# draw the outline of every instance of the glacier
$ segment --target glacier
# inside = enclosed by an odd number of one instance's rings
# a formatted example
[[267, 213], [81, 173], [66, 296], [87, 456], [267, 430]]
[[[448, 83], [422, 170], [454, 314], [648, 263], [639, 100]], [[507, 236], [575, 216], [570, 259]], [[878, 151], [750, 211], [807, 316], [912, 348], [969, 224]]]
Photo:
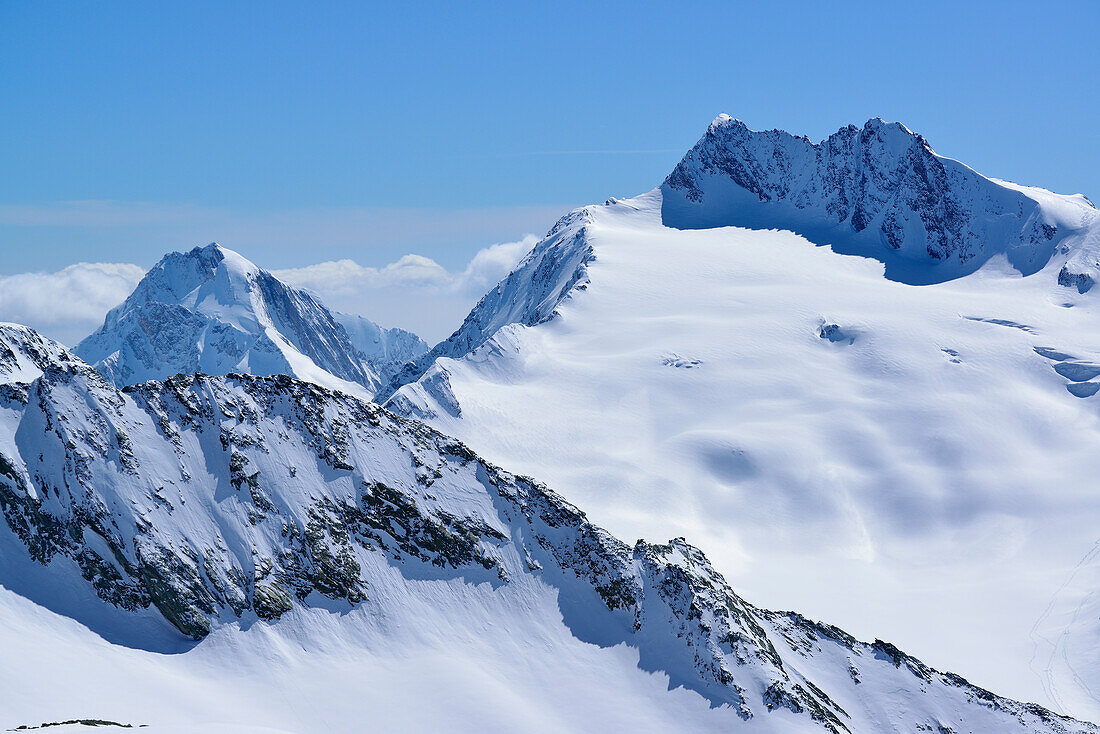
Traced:
[[[885, 637], [993, 688], [1089, 718], [1100, 716], [1090, 645], [1058, 646], [1074, 663], [1060, 669], [1043, 661], [1061, 658], [1032, 630], [1054, 603], [1072, 571], [1096, 541], [1100, 504], [1091, 487], [1099, 469], [1097, 417], [1098, 307], [1089, 286], [1096, 270], [1100, 221], [1090, 201], [987, 178], [932, 151], [925, 140], [902, 126], [874, 120], [817, 144], [777, 131], [757, 133], [722, 115], [661, 186], [648, 194], [580, 209], [566, 216], [474, 310], [456, 332], [378, 392], [389, 408], [456, 436], [489, 460], [548, 481], [616, 535], [635, 537], [686, 535], [700, 544], [734, 584], [771, 605], [810, 611], [861, 635]], [[1096, 634], [1083, 620], [1078, 635]]]

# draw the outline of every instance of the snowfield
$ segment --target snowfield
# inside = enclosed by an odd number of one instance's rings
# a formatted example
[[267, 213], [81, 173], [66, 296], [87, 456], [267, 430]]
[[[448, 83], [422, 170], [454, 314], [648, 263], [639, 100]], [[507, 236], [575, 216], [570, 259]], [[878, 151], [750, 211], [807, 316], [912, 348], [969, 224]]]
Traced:
[[[683, 689], [668, 691], [668, 676], [639, 670], [637, 652], [623, 645], [606, 649], [579, 642], [561, 622], [553, 596], [544, 588], [531, 598], [453, 583], [420, 592], [404, 588], [385, 604], [396, 619], [381, 618], [377, 607], [346, 611], [302, 610], [272, 626], [259, 622], [246, 631], [224, 628], [186, 654], [158, 654], [111, 644], [69, 619], [54, 614], [0, 588], [0, 645], [13, 665], [0, 666], [2, 727], [86, 718], [149, 725], [145, 732], [275, 733], [354, 732], [446, 731], [465, 732], [500, 731], [564, 732], [609, 730], [718, 732], [732, 730], [742, 721], [729, 709], [711, 709], [703, 697]], [[99, 731], [76, 726], [42, 731]]]
[[[577, 211], [478, 307], [418, 380], [398, 389], [387, 405], [460, 438], [495, 462], [545, 479], [620, 537], [685, 535], [698, 541], [736, 585], [773, 607], [792, 608], [838, 622], [861, 637], [885, 637], [993, 688], [1090, 718], [1100, 716], [1095, 696], [1067, 691], [1086, 682], [1098, 692], [1096, 645], [1063, 644], [1055, 656], [1032, 630], [1061, 588], [1100, 534], [1098, 383], [1100, 372], [1100, 305], [1063, 273], [1093, 265], [1100, 234], [1096, 211], [1086, 200], [982, 179], [998, 192], [1021, 193], [1056, 234], [1050, 260], [1025, 278], [1004, 253], [984, 249], [982, 267], [954, 280], [951, 260], [905, 261], [906, 273], [924, 266], [926, 286], [884, 278], [884, 262], [836, 253], [788, 231], [722, 227], [680, 229], [666, 226], [663, 191]], [[1095, 638], [1095, 615], [1080, 615], [1081, 635]], [[861, 240], [846, 239], [844, 248], [879, 253]], [[901, 256], [885, 251], [886, 268]], [[570, 284], [561, 298], [552, 284]]]

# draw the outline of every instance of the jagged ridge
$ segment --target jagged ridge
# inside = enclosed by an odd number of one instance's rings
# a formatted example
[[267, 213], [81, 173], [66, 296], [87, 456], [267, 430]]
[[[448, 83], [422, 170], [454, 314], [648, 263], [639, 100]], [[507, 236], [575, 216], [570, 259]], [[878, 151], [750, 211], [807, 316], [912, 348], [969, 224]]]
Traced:
[[[829, 244], [839, 251], [873, 257], [887, 262], [887, 277], [914, 283], [938, 282], [971, 273], [992, 256], [1001, 252], [1025, 275], [1036, 272], [1049, 262], [1059, 241], [1082, 228], [1077, 216], [1043, 204], [1043, 200], [1059, 198], [1044, 191], [1031, 196], [1023, 189], [986, 178], [957, 161], [937, 155], [922, 136], [897, 123], [887, 123], [875, 117], [861, 128], [849, 125], [818, 144], [780, 130], [752, 131], [741, 121], [721, 114], [662, 184], [662, 215], [667, 226], [689, 229], [722, 226], [792, 229], [821, 244]], [[1070, 210], [1091, 207], [1083, 197], [1060, 197]]]
[[[402, 386], [418, 379], [440, 358], [458, 358], [482, 345], [507, 324], [537, 325], [553, 317], [559, 304], [575, 287], [583, 288], [587, 280], [587, 266], [595, 257], [586, 236], [590, 213], [587, 208], [580, 208], [562, 217], [548, 233], [496, 287], [480, 299], [461, 325], [452, 335], [429, 351], [403, 366], [376, 394], [375, 399], [382, 404]], [[445, 403], [448, 390], [444, 375], [434, 390]]]

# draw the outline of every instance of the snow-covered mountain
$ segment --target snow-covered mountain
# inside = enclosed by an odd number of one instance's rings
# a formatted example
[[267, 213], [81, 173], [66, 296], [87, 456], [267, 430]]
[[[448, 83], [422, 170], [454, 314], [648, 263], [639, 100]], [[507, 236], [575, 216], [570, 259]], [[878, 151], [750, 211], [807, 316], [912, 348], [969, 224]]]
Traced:
[[735, 584], [771, 604], [809, 610], [864, 635], [886, 636], [994, 687], [1092, 718], [1100, 709], [1092, 694], [1054, 696], [1033, 667], [1032, 628], [1098, 534], [1100, 502], [1092, 488], [1099, 469], [1100, 308], [1091, 286], [1100, 253], [1100, 217], [1088, 200], [992, 180], [937, 154], [906, 128], [874, 120], [817, 144], [780, 132], [755, 133], [723, 115], [659, 188], [643, 196], [579, 209], [561, 220], [513, 272], [484, 297], [452, 336], [404, 370], [380, 394], [391, 408], [458, 437], [492, 461], [545, 479], [616, 534], [628, 537], [686, 535], [698, 539]]
[[[556, 314], [557, 307], [575, 288], [583, 290], [587, 281], [587, 266], [593, 258], [591, 246], [587, 239], [587, 224], [592, 217], [588, 208], [572, 212], [559, 220], [545, 238], [532, 249], [508, 276], [482, 298], [453, 334], [428, 352], [404, 365], [375, 396], [380, 402], [390, 398], [397, 389], [420, 378], [439, 358], [457, 358], [471, 353], [504, 327], [512, 324], [533, 326], [548, 320]], [[449, 399], [445, 375], [438, 380], [430, 375], [423, 379], [425, 385], [436, 385], [432, 393], [441, 407], [457, 416], [460, 411], [459, 406]]]
[[[1080, 232], [1082, 217], [1092, 217], [1095, 210], [1085, 197], [1059, 197], [984, 177], [959, 162], [936, 154], [924, 138], [900, 124], [871, 119], [861, 128], [849, 125], [818, 144], [779, 130], [757, 132], [727, 115], [720, 115], [662, 184], [662, 220], [667, 226], [681, 228], [732, 226], [786, 229], [805, 234], [811, 241], [829, 243], [835, 251], [878, 258], [887, 264], [887, 276], [910, 283], [939, 282], [975, 271], [993, 255], [1001, 255], [1026, 276], [1045, 267], [1061, 241]], [[1088, 289], [1095, 273], [1095, 263], [1073, 263], [1062, 277]]]
[[[89, 638], [4, 592], [0, 597], [5, 651], [43, 641], [31, 665], [48, 673], [50, 696], [43, 704], [42, 679], [4, 665], [0, 711], [34, 721], [95, 699], [70, 690], [150, 674], [165, 687], [142, 683], [153, 699], [116, 692], [95, 704], [119, 721], [184, 727], [202, 717], [203, 702], [179, 697], [216, 679], [229, 687], [213, 697], [224, 730], [244, 723], [258, 728], [287, 708], [301, 731], [355, 731], [383, 697], [325, 670], [324, 706], [316, 706], [309, 678], [292, 686], [280, 677], [288, 658], [341, 671], [350, 646], [359, 666], [435, 646], [436, 662], [479, 639], [491, 649], [504, 629], [526, 644], [511, 651], [545, 676], [580, 675], [612, 692], [617, 705], [586, 721], [629, 722], [635, 713], [627, 684], [637, 667], [660, 675], [667, 690], [648, 688], [695, 729], [787, 732], [966, 731], [1095, 732], [1098, 728], [989, 693], [955, 675], [936, 671], [885, 642], [862, 643], [837, 628], [754, 606], [735, 593], [700, 551], [679, 538], [664, 544], [620, 542], [546, 487], [488, 464], [455, 440], [354, 397], [284, 376], [179, 376], [118, 390], [84, 362], [23, 326], [0, 325], [0, 508], [5, 516], [0, 584], [134, 649], [102, 646], [78, 666], [84, 680], [74, 681], [53, 655], [92, 648]], [[437, 681], [430, 698], [451, 697], [470, 685], [463, 674]], [[533, 717], [524, 729], [568, 730], [569, 726]], [[583, 654], [589, 668], [565, 671], [559, 662]], [[225, 700], [235, 701], [234, 714], [220, 711]], [[440, 634], [439, 621], [462, 634]], [[425, 704], [405, 692], [410, 709]]]
[[[936, 154], [924, 138], [900, 124], [871, 119], [861, 128], [849, 125], [820, 143], [779, 130], [758, 132], [723, 113], [660, 186], [661, 221], [667, 228], [706, 229], [727, 226], [794, 231], [839, 253], [871, 257], [885, 262], [887, 278], [913, 284], [939, 283], [974, 272], [993, 257], [1000, 256], [1023, 275], [1032, 275], [1057, 260], [1059, 284], [1087, 292], [1100, 272], [1100, 225], [1094, 205], [1083, 195], [1066, 196], [984, 177], [957, 161]], [[564, 217], [513, 272], [484, 297], [450, 338], [387, 384], [378, 395], [383, 398], [419, 376], [436, 358], [465, 356], [506, 324], [534, 325], [548, 319], [575, 286], [583, 290], [587, 265], [593, 257], [585, 225], [593, 212], [586, 207]]]
[[[285, 374], [368, 397], [380, 385], [378, 367], [392, 372], [392, 362], [415, 352], [418, 338], [400, 330], [382, 331], [365, 319], [337, 318], [313, 295], [289, 286], [236, 253], [215, 243], [186, 253], [169, 253], [149, 271], [126, 301], [108, 314], [103, 326], [73, 350], [98, 369], [118, 387], [177, 374], [204, 373], [218, 375], [239, 372], [262, 376]], [[361, 347], [354, 345], [341, 321], [353, 323], [357, 336], [364, 337]], [[375, 342], [369, 332], [373, 326], [381, 341]]]
[[429, 351], [430, 345], [414, 333], [398, 328], [385, 328], [362, 316], [337, 312], [332, 315], [344, 328], [352, 344], [358, 351], [362, 359], [378, 377], [382, 384], [386, 384], [402, 368], [405, 363], [416, 359]]

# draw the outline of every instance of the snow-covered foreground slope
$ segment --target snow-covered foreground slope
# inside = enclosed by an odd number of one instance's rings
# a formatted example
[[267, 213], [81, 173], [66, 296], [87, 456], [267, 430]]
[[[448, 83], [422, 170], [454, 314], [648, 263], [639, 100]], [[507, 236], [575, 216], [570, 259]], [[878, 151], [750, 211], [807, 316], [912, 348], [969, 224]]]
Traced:
[[[1024, 278], [993, 240], [971, 253], [986, 265], [965, 277], [920, 287], [885, 278], [880, 261], [838, 254], [789, 232], [728, 227], [683, 230], [664, 225], [662, 191], [571, 213], [470, 315], [459, 331], [407, 372], [388, 406], [457, 436], [495, 462], [544, 478], [620, 537], [688, 535], [706, 548], [718, 567], [755, 598], [837, 621], [862, 635], [886, 637], [994, 688], [1096, 717], [1100, 707], [1085, 697], [1047, 696], [1044, 665], [1033, 671], [1031, 629], [1100, 531], [1098, 387], [1100, 372], [1100, 305], [1066, 270], [1092, 262], [1100, 228], [1088, 201], [982, 179], [1000, 191], [1023, 192], [1034, 207], [1023, 221], [1058, 223], [1050, 257]], [[928, 281], [943, 281], [945, 261], [927, 256]], [[1078, 665], [1099, 691], [1097, 665]]]
[[989, 731], [1094, 732], [1097, 728], [993, 695], [952, 674], [939, 673], [884, 642], [862, 643], [836, 628], [754, 606], [734, 593], [701, 552], [680, 538], [661, 545], [618, 541], [544, 486], [486, 463], [454, 440], [353, 397], [283, 376], [178, 377], [118, 391], [86, 364], [24, 327], [0, 325], [0, 505], [7, 527], [0, 535], [0, 640], [10, 665], [0, 666], [0, 716], [5, 727], [84, 718], [153, 725], [151, 731], [361, 731], [365, 722], [380, 730], [669, 731]]
[[1031, 666], [1041, 677], [1049, 697], [1060, 709], [1079, 712], [1093, 720], [1100, 719], [1100, 615], [1100, 541], [1098, 541], [1066, 578], [1032, 631], [1036, 652]]
[[[142, 280], [128, 299], [108, 314], [103, 326], [73, 350], [119, 386], [195, 372], [219, 375], [236, 372], [258, 375], [286, 374], [366, 397], [402, 362], [427, 350], [416, 336], [398, 329], [383, 330], [362, 317], [336, 316], [310, 293], [292, 288], [231, 250], [213, 244], [183, 253], [168, 253]], [[353, 330], [359, 343], [350, 338], [345, 323]]]
[[[729, 707], [712, 708], [704, 698], [684, 688], [670, 689], [667, 675], [642, 670], [636, 650], [625, 645], [603, 647], [579, 641], [561, 621], [553, 591], [541, 587], [517, 593], [439, 585], [400, 591], [380, 617], [381, 605], [340, 614], [319, 609], [297, 610], [275, 624], [258, 623], [246, 630], [222, 629], [189, 652], [168, 656], [109, 644], [79, 625], [0, 588], [0, 640], [7, 657], [21, 664], [0, 667], [0, 723], [7, 727], [91, 717], [140, 726], [150, 734], [269, 734], [358, 733], [368, 721], [370, 731], [527, 732], [786, 732], [827, 731], [823, 727], [781, 708], [744, 721]], [[851, 690], [850, 698], [837, 700], [854, 716], [842, 718], [851, 732], [914, 731], [913, 719], [936, 731], [936, 721], [962, 732], [1096, 731], [1091, 727], [1022, 711], [997, 711], [1000, 702], [979, 691], [956, 689], [939, 699], [941, 685], [915, 680], [905, 661], [893, 668], [886, 654], [868, 650], [847, 671], [841, 654], [832, 689]], [[870, 678], [867, 668], [886, 672], [885, 679]], [[73, 727], [45, 731], [88, 732], [89, 728]], [[852, 674], [862, 676], [858, 687], [849, 682]], [[916, 696], [896, 689], [900, 681]]]

